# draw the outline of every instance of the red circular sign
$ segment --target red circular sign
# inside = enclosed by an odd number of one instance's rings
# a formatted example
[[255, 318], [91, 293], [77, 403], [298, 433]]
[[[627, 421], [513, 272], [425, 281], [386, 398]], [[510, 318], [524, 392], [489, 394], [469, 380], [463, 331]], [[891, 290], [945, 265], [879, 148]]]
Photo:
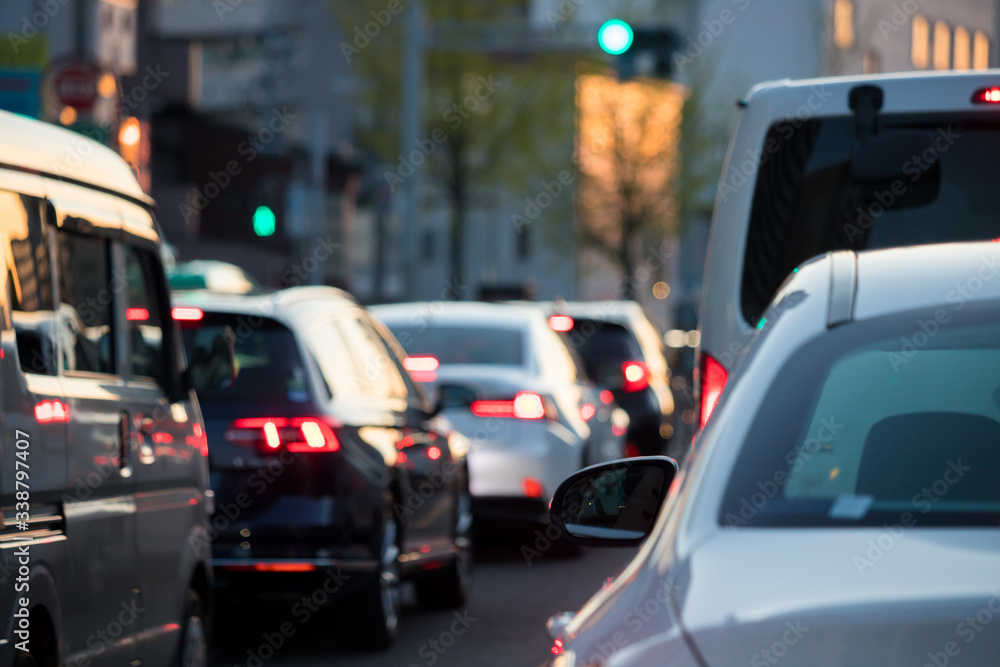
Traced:
[[89, 110], [94, 104], [98, 95], [98, 84], [101, 73], [100, 69], [93, 64], [82, 62], [67, 63], [55, 73], [53, 79], [53, 88], [57, 101], [64, 106], [69, 106], [82, 111]]

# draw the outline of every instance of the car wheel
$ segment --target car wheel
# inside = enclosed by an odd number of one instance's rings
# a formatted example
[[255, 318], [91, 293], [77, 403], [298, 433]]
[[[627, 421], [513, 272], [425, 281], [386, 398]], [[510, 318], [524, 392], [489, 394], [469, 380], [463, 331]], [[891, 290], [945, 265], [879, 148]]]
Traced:
[[472, 544], [469, 534], [472, 522], [470, 497], [466, 494], [460, 499], [456, 533], [454, 541], [455, 555], [454, 560], [445, 567], [425, 575], [415, 582], [417, 600], [419, 605], [426, 608], [453, 609], [462, 606], [467, 601], [472, 579]]
[[190, 591], [182, 627], [183, 629], [176, 664], [180, 667], [208, 667], [208, 636], [205, 609], [201, 596], [194, 590]]
[[36, 657], [33, 651], [27, 651], [15, 650], [14, 667], [40, 667], [40, 662]]
[[357, 595], [357, 606], [350, 614], [355, 618], [358, 631], [352, 636], [350, 643], [359, 648], [382, 650], [388, 648], [395, 641], [401, 605], [401, 577], [399, 561], [400, 551], [397, 544], [397, 529], [394, 521], [390, 518], [387, 523], [387, 529], [392, 533], [384, 539], [387, 544], [380, 559], [378, 576], [370, 582], [366, 583]]

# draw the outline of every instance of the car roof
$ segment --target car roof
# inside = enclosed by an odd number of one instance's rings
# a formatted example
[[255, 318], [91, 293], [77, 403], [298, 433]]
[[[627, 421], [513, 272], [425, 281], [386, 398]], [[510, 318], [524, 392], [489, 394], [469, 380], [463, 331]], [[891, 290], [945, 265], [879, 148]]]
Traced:
[[958, 242], [863, 251], [856, 253], [849, 251], [832, 252], [803, 264], [786, 282], [776, 295], [769, 310], [793, 292], [813, 293], [820, 285], [829, 303], [826, 313], [829, 319], [840, 294], [849, 293], [850, 301], [848, 320], [859, 320], [915, 310], [936, 308], [960, 309], [965, 302], [1000, 300], [1000, 242]]
[[350, 294], [337, 288], [322, 286], [302, 286], [261, 294], [249, 295], [222, 293], [198, 290], [172, 292], [172, 300], [175, 305], [196, 307], [206, 311], [223, 313], [270, 317], [287, 322], [293, 320], [307, 319], [316, 314], [332, 309], [348, 307], [359, 308], [358, 304]]
[[635, 301], [606, 299], [595, 301], [566, 301], [538, 302], [548, 312], [568, 315], [575, 318], [610, 322], [630, 326], [632, 319], [644, 316], [642, 306]]
[[471, 302], [437, 302], [415, 302], [374, 306], [369, 309], [377, 317], [391, 325], [422, 324], [432, 326], [435, 321], [473, 326], [486, 325], [493, 327], [523, 329], [529, 322], [544, 319], [544, 312], [535, 305], [517, 305], [501, 303]]
[[50, 124], [5, 111], [0, 112], [0, 166], [10, 169], [33, 172], [58, 179], [79, 183], [119, 194], [146, 205], [153, 205], [153, 200], [144, 193], [129, 165], [111, 149], [81, 134]]
[[768, 106], [775, 116], [789, 116], [812, 96], [816, 106], [806, 106], [810, 116], [825, 115], [851, 114], [848, 99], [849, 91], [860, 85], [874, 85], [884, 89], [884, 103], [879, 113], [960, 111], [967, 110], [985, 110], [990, 106], [972, 103], [973, 93], [982, 88], [995, 86], [1000, 78], [1000, 68], [974, 71], [927, 72], [910, 72], [860, 75], [793, 80], [786, 79], [761, 83], [753, 86], [741, 102], [741, 106]]

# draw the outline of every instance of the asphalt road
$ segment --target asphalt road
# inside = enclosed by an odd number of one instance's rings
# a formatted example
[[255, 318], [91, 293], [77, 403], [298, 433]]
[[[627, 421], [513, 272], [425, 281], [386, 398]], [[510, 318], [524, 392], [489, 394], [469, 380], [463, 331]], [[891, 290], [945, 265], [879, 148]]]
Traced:
[[305, 667], [335, 664], [341, 667], [460, 667], [475, 666], [537, 667], [546, 661], [551, 645], [543, 624], [552, 613], [578, 609], [600, 586], [604, 579], [617, 573], [633, 556], [635, 549], [585, 549], [580, 555], [569, 557], [547, 552], [527, 565], [517, 542], [509, 540], [477, 548], [473, 589], [467, 606], [456, 611], [420, 610], [413, 605], [411, 594], [403, 593], [407, 606], [400, 620], [399, 638], [391, 650], [381, 653], [365, 653], [343, 648], [343, 638], [337, 635], [334, 619], [318, 614], [274, 651], [263, 640], [291, 616], [287, 607], [255, 604], [245, 610], [245, 617], [219, 619], [224, 629], [213, 651], [212, 664], [218, 667]]

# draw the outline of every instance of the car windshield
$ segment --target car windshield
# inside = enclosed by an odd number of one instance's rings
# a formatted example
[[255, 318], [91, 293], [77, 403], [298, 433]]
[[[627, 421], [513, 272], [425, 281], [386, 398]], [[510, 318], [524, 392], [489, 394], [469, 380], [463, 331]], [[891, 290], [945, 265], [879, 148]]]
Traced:
[[[771, 127], [766, 138], [752, 202], [743, 270], [741, 305], [745, 321], [756, 324], [783, 279], [805, 260], [832, 250], [848, 249], [862, 250], [958, 241], [989, 240], [1000, 236], [1000, 228], [993, 199], [997, 172], [990, 166], [1000, 146], [1000, 127], [995, 114], [972, 113], [923, 115], [881, 115], [879, 137], [891, 139], [904, 133], [924, 133], [934, 147], [899, 164], [899, 174], [877, 185], [860, 182], [852, 172], [852, 151], [856, 130], [854, 116], [782, 121]], [[739, 185], [727, 182], [723, 187], [723, 197]], [[926, 155], [938, 161], [933, 169]]]
[[729, 482], [718, 521], [724, 526], [951, 525], [1000, 525], [1000, 355], [1000, 325], [995, 314], [966, 304], [963, 313], [945, 309], [889, 317], [836, 329], [810, 343], [796, 353], [778, 375], [752, 425]]
[[441, 365], [456, 364], [475, 364], [520, 366], [524, 365], [523, 334], [520, 329], [443, 325], [437, 324], [427, 327], [399, 327], [388, 325], [409, 356], [434, 356]]
[[[306, 375], [293, 334], [283, 325], [273, 320], [265, 318], [213, 313], [206, 313], [201, 321], [183, 322], [182, 335], [190, 367], [191, 381], [201, 403], [216, 401], [232, 401], [262, 403], [306, 403], [309, 399]], [[238, 371], [235, 383], [230, 383], [216, 375], [229, 372], [213, 363], [212, 346], [222, 343], [219, 336], [227, 325], [235, 332], [234, 352]]]

